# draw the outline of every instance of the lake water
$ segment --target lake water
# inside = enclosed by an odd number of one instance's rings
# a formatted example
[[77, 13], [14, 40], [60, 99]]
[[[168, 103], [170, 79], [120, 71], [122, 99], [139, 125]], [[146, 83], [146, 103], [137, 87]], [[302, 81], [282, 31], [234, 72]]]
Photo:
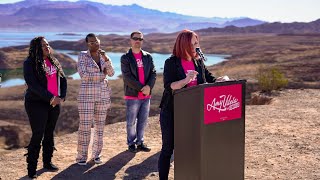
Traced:
[[[119, 75], [121, 75], [121, 70], [120, 57], [121, 57], [123, 53], [117, 53], [107, 52], [108, 55], [111, 59], [115, 70], [115, 74], [114, 76], [109, 78], [110, 79], [114, 79], [118, 78]], [[157, 73], [162, 72], [163, 72], [163, 68], [165, 60], [169, 57], [170, 57], [170, 54], [165, 54], [151, 53], [151, 54], [153, 58]], [[206, 55], [207, 59], [207, 61], [205, 61], [206, 66], [213, 65], [222, 61], [228, 56], [224, 55], [216, 55], [208, 54], [210, 55]], [[10, 87], [12, 86], [21, 85], [25, 83], [24, 79], [20, 78], [13, 78], [2, 82], [2, 87]], [[76, 61], [77, 61], [78, 56], [76, 55], [71, 55], [66, 53], [69, 53], [73, 51], [63, 50], [55, 50], [55, 51], [67, 54], [69, 56]], [[69, 75], [74, 79], [80, 79], [80, 77], [78, 73], [76, 73], [72, 75]]]
[[120, 32], [77, 32], [73, 33], [76, 35], [67, 35], [69, 34], [63, 35], [61, 35], [66, 33], [62, 32], [0, 32], [0, 48], [3, 47], [13, 46], [24, 45], [28, 45], [33, 38], [37, 36], [44, 36], [49, 42], [52, 41], [59, 40], [72, 41], [76, 41], [82, 39], [84, 39], [87, 34], [90, 33], [94, 33], [97, 35], [117, 34], [122, 35], [128, 34], [130, 33]]
[[[80, 32], [74, 33], [77, 35], [58, 35], [62, 32], [34, 33], [29, 32], [25, 33], [18, 32], [20, 33], [14, 32], [0, 32], [0, 48], [3, 47], [21, 45], [25, 45], [29, 44], [30, 40], [36, 36], [40, 36], [41, 35], [46, 37], [49, 41], [58, 40], [76, 41], [84, 38], [89, 32]], [[21, 74], [22, 70], [21, 69], [10, 73], [10, 78], [6, 79], [1, 83], [1, 87], [9, 87], [19, 85], [23, 85], [25, 82]], [[112, 60], [113, 65], [115, 69], [115, 75], [108, 79], [116, 79], [121, 74], [120, 63], [120, 58], [123, 53], [119, 53], [107, 52], [108, 55]], [[170, 54], [166, 54], [152, 53], [157, 73], [163, 72], [163, 68], [165, 60], [170, 56]], [[213, 65], [220, 62], [224, 60], [229, 55], [224, 55], [206, 54], [207, 60], [205, 63], [208, 66]], [[74, 51], [64, 50], [55, 50], [55, 51], [66, 54], [76, 61], [77, 61], [79, 55], [73, 55]], [[96, 34], [104, 34], [102, 35], [113, 33], [122, 35], [129, 33], [109, 32], [93, 32]], [[78, 73], [70, 75], [73, 79], [81, 79]], [[4, 74], [5, 72], [1, 72]]]

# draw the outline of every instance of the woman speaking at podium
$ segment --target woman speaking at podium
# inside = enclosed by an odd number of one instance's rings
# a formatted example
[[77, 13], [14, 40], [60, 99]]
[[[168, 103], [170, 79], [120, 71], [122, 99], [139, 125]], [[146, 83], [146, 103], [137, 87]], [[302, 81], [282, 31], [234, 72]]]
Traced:
[[168, 58], [165, 62], [163, 76], [164, 90], [160, 106], [161, 110], [160, 115], [160, 121], [162, 136], [162, 147], [161, 152], [158, 163], [159, 176], [160, 180], [168, 179], [169, 170], [170, 166], [170, 158], [173, 152], [174, 148], [174, 110], [173, 91], [183, 88], [194, 86], [205, 83], [205, 82], [212, 83], [216, 81], [216, 79], [207, 69], [203, 63], [204, 58], [199, 48], [200, 47], [198, 35], [194, 32], [190, 30], [182, 30], [177, 37], [173, 50], [172, 56]]

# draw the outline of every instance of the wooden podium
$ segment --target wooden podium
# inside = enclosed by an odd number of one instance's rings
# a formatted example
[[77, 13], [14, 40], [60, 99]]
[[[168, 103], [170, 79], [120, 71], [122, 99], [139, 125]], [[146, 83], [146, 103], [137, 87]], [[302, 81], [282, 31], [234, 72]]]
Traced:
[[246, 80], [240, 80], [238, 81], [229, 81], [216, 83], [204, 84], [188, 88], [178, 90], [174, 92], [174, 140], [175, 144], [174, 151], [174, 175], [176, 180], [244, 180], [244, 174], [245, 135], [245, 92]]

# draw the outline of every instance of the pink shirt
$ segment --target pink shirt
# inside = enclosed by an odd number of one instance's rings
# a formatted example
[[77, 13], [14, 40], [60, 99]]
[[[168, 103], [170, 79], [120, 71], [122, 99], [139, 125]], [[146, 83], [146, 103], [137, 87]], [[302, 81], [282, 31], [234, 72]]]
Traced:
[[[195, 67], [193, 61], [189, 61], [185, 59], [181, 59], [181, 63], [183, 68], [186, 75], [188, 74], [188, 70], [195, 70]], [[195, 78], [195, 79], [188, 83], [187, 86], [188, 87], [194, 86], [197, 85], [197, 78]]]
[[[139, 53], [133, 53], [134, 57], [135, 57], [138, 69], [138, 73], [139, 81], [142, 85], [145, 85], [144, 68], [142, 58], [142, 54], [141, 52]], [[125, 99], [145, 99], [150, 98], [150, 94], [149, 96], [142, 95], [144, 94], [140, 91], [139, 93], [138, 91], [138, 97], [126, 96], [125, 95]]]
[[49, 60], [50, 59], [45, 59], [46, 69], [47, 86], [48, 91], [52, 93], [55, 96], [59, 96], [58, 93], [58, 88], [57, 73], [57, 69], [53, 66]]

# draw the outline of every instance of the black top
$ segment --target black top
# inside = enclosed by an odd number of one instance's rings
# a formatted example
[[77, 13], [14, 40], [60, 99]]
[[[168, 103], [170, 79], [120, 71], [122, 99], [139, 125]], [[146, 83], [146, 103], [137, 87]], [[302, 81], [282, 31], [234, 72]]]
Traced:
[[[186, 75], [183, 68], [181, 63], [181, 59], [175, 56], [172, 56], [165, 61], [163, 76], [164, 90], [160, 106], [160, 108], [165, 109], [171, 111], [173, 111], [173, 91], [171, 88], [171, 83], [181, 80], [187, 77], [186, 76]], [[197, 59], [196, 64], [194, 61], [195, 69], [198, 73], [197, 78], [197, 84], [203, 84], [204, 80], [202, 76], [202, 70], [201, 66], [203, 65], [204, 66], [206, 82], [211, 83], [215, 82], [216, 78], [211, 74], [203, 63], [203, 61], [198, 61]], [[184, 88], [188, 87], [187, 86], [187, 85], [183, 87]]]
[[[42, 101], [50, 103], [51, 98], [55, 95], [48, 91], [47, 86], [47, 79], [45, 75], [40, 75], [36, 70], [35, 65], [36, 67], [35, 62], [28, 58], [24, 61], [23, 72], [24, 70], [24, 78], [28, 87], [25, 94], [25, 100], [28, 101]], [[58, 76], [58, 72], [57, 75], [59, 79], [60, 77], [60, 98], [65, 98], [67, 89], [67, 81], [65, 77], [62, 77]]]
[[[132, 49], [131, 49], [121, 57], [121, 70], [123, 78], [124, 84], [124, 92], [125, 96], [129, 96], [136, 97], [138, 96], [138, 92], [142, 89], [144, 85], [139, 82], [138, 69], [137, 65], [136, 60], [132, 52]], [[156, 79], [156, 72], [152, 56], [148, 52], [141, 50], [142, 54], [142, 59], [144, 71], [145, 85], [149, 85], [151, 90], [152, 89], [155, 83]]]

